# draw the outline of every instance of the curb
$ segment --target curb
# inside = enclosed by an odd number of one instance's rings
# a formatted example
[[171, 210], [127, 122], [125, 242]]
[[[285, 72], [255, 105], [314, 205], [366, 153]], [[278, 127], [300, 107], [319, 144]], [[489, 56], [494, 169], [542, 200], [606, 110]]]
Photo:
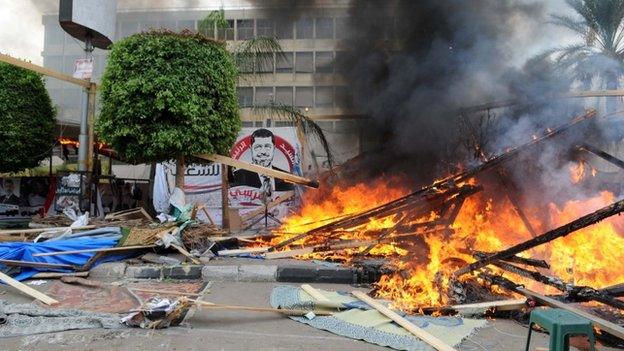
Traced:
[[133, 279], [160, 279], [218, 281], [255, 282], [275, 282], [356, 284], [376, 282], [379, 278], [379, 274], [373, 274], [368, 270], [358, 267], [329, 267], [305, 265], [260, 265], [256, 264], [222, 265], [183, 265], [171, 266], [149, 265], [129, 265], [123, 262], [101, 263], [90, 271], [90, 276], [97, 279], [105, 278], [112, 279], [128, 278]]

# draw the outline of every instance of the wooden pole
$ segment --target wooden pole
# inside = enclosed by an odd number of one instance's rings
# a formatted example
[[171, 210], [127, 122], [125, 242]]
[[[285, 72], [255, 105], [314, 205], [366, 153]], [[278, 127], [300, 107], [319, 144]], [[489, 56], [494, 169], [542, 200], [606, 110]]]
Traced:
[[210, 302], [197, 300], [189, 300], [202, 307], [213, 309], [240, 310], [239, 311], [266, 312], [277, 313], [294, 316], [303, 316], [312, 313], [316, 315], [332, 315], [334, 312], [322, 311], [311, 310], [295, 309], [280, 309], [263, 307], [241, 306], [235, 305], [231, 305], [215, 304]]
[[453, 273], [456, 278], [464, 274], [486, 266], [495, 260], [503, 260], [524, 251], [551, 241], [598, 222], [604, 219], [624, 211], [624, 199], [612, 204], [557, 228], [547, 232], [541, 235], [481, 259], [459, 269]]
[[15, 66], [30, 70], [40, 74], [44, 75], [81, 86], [85, 88], [90, 88], [92, 83], [86, 80], [78, 79], [66, 74], [56, 71], [37, 65], [33, 64], [29, 62], [20, 60], [4, 54], [0, 54], [0, 61], [11, 64]]
[[245, 162], [228, 157], [214, 154], [210, 155], [206, 154], [194, 155], [198, 158], [227, 165], [233, 167], [248, 170], [263, 175], [284, 180], [293, 183], [315, 188], [319, 187], [318, 181], [312, 180], [285, 172]]
[[382, 314], [389, 318], [415, 336], [439, 351], [457, 351], [456, 349], [448, 345], [439, 339], [423, 329], [420, 328], [399, 315], [368, 296], [364, 293], [360, 291], [353, 291], [351, 294], [369, 305]]
[[229, 171], [229, 166], [221, 162], [221, 177], [222, 185], [221, 189], [222, 209], [222, 228], [228, 231], [230, 230], [229, 211], [229, 181], [228, 177]]
[[0, 280], [24, 293], [48, 305], [52, 305], [58, 303], [58, 301], [30, 287], [24, 284], [1, 272], [0, 273]]

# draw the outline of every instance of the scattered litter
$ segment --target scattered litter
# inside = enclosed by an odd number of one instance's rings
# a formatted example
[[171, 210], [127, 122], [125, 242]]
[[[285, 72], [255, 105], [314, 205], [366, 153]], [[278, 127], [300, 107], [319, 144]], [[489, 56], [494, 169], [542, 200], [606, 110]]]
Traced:
[[146, 329], [160, 329], [178, 325], [181, 323], [190, 307], [189, 301], [185, 299], [170, 300], [165, 298], [153, 297], [141, 306], [140, 310], [132, 312], [128, 315], [122, 318], [121, 322], [126, 325], [133, 327], [138, 327]]
[[31, 280], [26, 283], [26, 284], [35, 286], [39, 286], [44, 284], [48, 282], [45, 280]]

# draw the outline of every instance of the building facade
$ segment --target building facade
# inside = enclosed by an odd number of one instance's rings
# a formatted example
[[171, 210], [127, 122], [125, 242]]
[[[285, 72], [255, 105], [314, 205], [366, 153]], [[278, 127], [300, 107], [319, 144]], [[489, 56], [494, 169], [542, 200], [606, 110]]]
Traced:
[[[352, 112], [348, 91], [334, 62], [340, 54], [340, 42], [345, 37], [348, 6], [348, 1], [339, 0], [316, 2], [314, 7], [300, 11], [291, 18], [276, 18], [272, 9], [264, 6], [274, 2], [255, 1], [252, 6], [246, 1], [225, 1], [221, 7], [147, 7], [152, 2], [141, 2], [135, 6], [132, 1], [119, 0], [115, 41], [144, 30], [164, 28], [176, 31], [187, 29], [195, 31], [202, 29], [205, 34], [218, 40], [224, 40], [230, 50], [235, 51], [247, 40], [257, 36], [269, 36], [278, 38], [284, 55], [269, 54], [269, 58], [256, 67], [238, 67], [241, 73], [237, 88], [243, 126], [258, 127], [288, 126], [291, 122], [273, 116], [259, 115], [251, 106], [275, 102], [296, 107], [317, 122], [325, 132], [338, 162], [346, 160], [361, 152], [360, 134], [362, 119]], [[65, 33], [59, 26], [57, 13], [50, 12], [42, 17], [45, 28], [44, 66], [69, 74], [73, 73], [76, 59], [84, 57], [83, 44]], [[81, 88], [49, 78], [47, 85], [51, 96], [58, 109], [58, 118], [60, 126], [73, 126], [79, 124], [82, 108], [83, 94]], [[221, 8], [225, 11], [228, 27], [207, 29], [200, 27], [201, 22], [208, 14]], [[322, 168], [326, 165], [326, 156], [318, 144], [313, 141], [311, 147], [312, 155], [303, 169]], [[93, 80], [99, 82], [107, 63], [107, 51], [96, 49], [93, 53], [95, 63], [94, 67]]]

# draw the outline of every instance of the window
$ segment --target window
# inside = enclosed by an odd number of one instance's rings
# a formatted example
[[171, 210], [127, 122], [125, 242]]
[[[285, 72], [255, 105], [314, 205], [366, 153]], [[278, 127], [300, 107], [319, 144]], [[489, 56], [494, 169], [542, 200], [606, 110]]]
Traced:
[[313, 37], [314, 22], [312, 18], [300, 18], [296, 23], [296, 38], [299, 39], [312, 39]]
[[52, 45], [62, 45], [64, 41], [64, 32], [60, 26], [56, 21], [45, 26], [45, 43]]
[[270, 103], [273, 102], [274, 98], [273, 89], [272, 87], [256, 87], [255, 102], [256, 105], [265, 105]]
[[218, 35], [218, 39], [223, 40], [234, 40], [234, 21], [232, 20], [227, 20], [227, 24], [226, 28], [218, 28], [217, 31]]
[[296, 73], [312, 73], [314, 68], [313, 65], [313, 52], [296, 52], [296, 58], [295, 69]]
[[215, 34], [215, 30], [216, 28], [213, 22], [209, 21], [199, 20], [201, 21], [197, 21], [197, 28], [198, 32], [209, 38], [214, 39], [216, 38]]
[[292, 73], [293, 71], [293, 54], [294, 53], [290, 52], [288, 53], [284, 53], [276, 56], [276, 72], [279, 73]]
[[334, 68], [333, 67], [333, 52], [315, 52], [315, 64], [317, 73], [333, 73]]
[[[187, 29], [188, 30], [195, 30], [195, 21], [191, 20], [182, 20], [177, 22], [177, 29], [180, 31]], [[214, 29], [213, 29], [209, 37], [212, 38], [214, 37]]]
[[254, 127], [254, 122], [252, 121], [242, 121], [242, 127], [246, 128], [250, 128]]
[[237, 89], [238, 101], [239, 107], [243, 108], [244, 107], [249, 107], [253, 105], [253, 88], [249, 87], [238, 87]]
[[315, 106], [318, 107], [333, 107], [333, 102], [334, 98], [333, 93], [333, 87], [329, 87], [317, 86], [316, 89]]
[[176, 31], [176, 21], [174, 20], [168, 20], [166, 21], [161, 21], [158, 27], [159, 28], [164, 28], [172, 31]]
[[333, 35], [334, 25], [333, 18], [316, 18], [316, 39], [333, 39]]
[[300, 108], [311, 107], [314, 105], [313, 100], [313, 87], [295, 87], [295, 106]]
[[335, 57], [334, 64], [336, 73], [344, 73], [344, 68], [347, 67], [348, 62], [347, 61], [347, 56], [344, 51], [336, 51], [335, 53]]
[[271, 53], [259, 53], [257, 57], [256, 63], [257, 65], [257, 72], [260, 73], [273, 73], [274, 69], [274, 55]]
[[281, 104], [288, 106], [292, 106], [293, 104], [293, 88], [291, 87], [276, 87], [275, 94], [275, 99], [276, 103]]
[[138, 23], [136, 22], [122, 22], [121, 25], [120, 34], [120, 38], [124, 38], [138, 32]]
[[254, 36], [254, 20], [252, 19], [250, 20], [237, 20], [237, 40], [245, 40], [252, 39]]
[[281, 20], [277, 22], [276, 23], [276, 36], [280, 39], [293, 39], [293, 24], [291, 21], [287, 20]]
[[63, 71], [63, 56], [45, 56], [44, 59], [44, 67], [57, 71]]
[[335, 35], [336, 39], [344, 39], [348, 37], [348, 21], [346, 17], [339, 17], [335, 18]]
[[253, 73], [254, 71], [254, 61], [253, 54], [239, 54], [237, 55], [236, 56], [236, 61], [239, 73]]
[[274, 37], [275, 33], [274, 32], [274, 23], [272, 20], [262, 19], [257, 19], [256, 22], [256, 35], [259, 36], [270, 37]]
[[336, 104], [341, 107], [344, 108], [351, 108], [353, 105], [352, 96], [350, 92], [349, 91], [348, 87], [344, 86], [340, 86], [335, 88], [336, 94]]

